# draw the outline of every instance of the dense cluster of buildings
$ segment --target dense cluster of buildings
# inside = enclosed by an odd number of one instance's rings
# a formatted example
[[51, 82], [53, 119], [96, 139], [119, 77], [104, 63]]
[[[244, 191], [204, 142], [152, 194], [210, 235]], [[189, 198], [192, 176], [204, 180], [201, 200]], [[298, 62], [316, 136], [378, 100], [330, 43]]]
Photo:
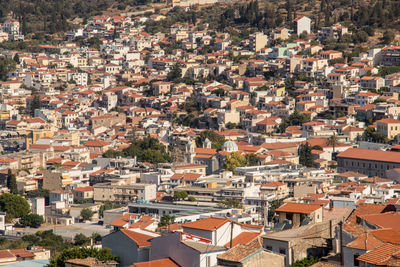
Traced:
[[[49, 189], [48, 203], [42, 198], [29, 198], [33, 213], [44, 216], [46, 224], [70, 225], [82, 221], [81, 210], [92, 209], [92, 221], [100, 221], [112, 231], [102, 239], [102, 246], [110, 248], [119, 258], [121, 266], [289, 266], [298, 260], [313, 256], [332, 261], [329, 256], [340, 254], [343, 266], [395, 266], [400, 248], [400, 215], [398, 211], [400, 195], [400, 127], [399, 112], [400, 72], [380, 77], [379, 67], [399, 65], [400, 47], [373, 48], [349, 60], [342, 52], [328, 49], [322, 44], [325, 39], [339, 39], [352, 33], [342, 25], [324, 27], [318, 32], [312, 32], [310, 18], [302, 16], [295, 19], [293, 29], [278, 28], [269, 33], [256, 32], [234, 44], [229, 34], [208, 29], [208, 25], [175, 23], [165, 32], [152, 34], [144, 30], [148, 21], [161, 22], [166, 16], [154, 14], [148, 16], [94, 16], [79, 28], [67, 33], [67, 41], [61, 46], [42, 45], [42, 53], [4, 51], [3, 57], [18, 59], [16, 69], [8, 73], [8, 80], [0, 82], [1, 103], [0, 108], [0, 191], [6, 193], [9, 170], [16, 175], [18, 191], [26, 193], [40, 189]], [[129, 147], [133, 138], [141, 139], [148, 136], [155, 138], [171, 156], [171, 162], [160, 164], [142, 162], [136, 157], [105, 157], [104, 152], [117, 153]], [[1, 40], [23, 40], [17, 20], [6, 20], [1, 27]], [[35, 259], [37, 253], [33, 250], [0, 252], [0, 262], [20, 257]], [[102, 263], [90, 258], [69, 260], [65, 266], [114, 266], [116, 262]], [[232, 155], [246, 159], [253, 156], [253, 161], [228, 170], [227, 161], [232, 160]], [[211, 129], [221, 142], [210, 136], [201, 140], [201, 133]], [[120, 208], [102, 211], [101, 206], [111, 202]], [[304, 147], [312, 159], [312, 164], [304, 164]], [[89, 40], [98, 40], [96, 49]], [[314, 33], [317, 40], [309, 40]], [[84, 40], [80, 47], [77, 40]]]

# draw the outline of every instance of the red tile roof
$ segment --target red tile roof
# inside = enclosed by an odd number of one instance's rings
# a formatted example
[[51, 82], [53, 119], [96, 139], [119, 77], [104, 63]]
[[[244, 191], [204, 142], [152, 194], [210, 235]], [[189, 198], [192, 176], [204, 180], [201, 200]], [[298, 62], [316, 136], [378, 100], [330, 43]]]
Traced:
[[269, 182], [271, 183], [263, 184], [262, 183], [262, 187], [277, 187], [286, 185], [286, 183], [280, 182]]
[[295, 203], [286, 203], [277, 209], [275, 209], [275, 212], [283, 212], [294, 213], [309, 214], [321, 208], [322, 208], [322, 206], [317, 204], [313, 204]]
[[373, 161], [388, 162], [400, 163], [400, 153], [396, 152], [387, 151], [373, 150], [354, 148], [350, 148], [345, 151], [337, 155], [338, 158], [349, 158], [367, 160]]
[[392, 255], [398, 254], [400, 251], [400, 246], [395, 245], [387, 243], [371, 251], [364, 254], [357, 258], [360, 261], [365, 262], [371, 264], [386, 266], [385, 262], [389, 261], [391, 259]]
[[229, 222], [230, 222], [230, 220], [221, 218], [211, 217], [209, 218], [208, 218], [192, 222], [186, 223], [181, 226], [184, 228], [189, 228], [207, 231], [212, 231], [221, 227], [225, 224]]
[[181, 267], [169, 258], [164, 258], [166, 259], [154, 260], [146, 262], [134, 263], [133, 266], [136, 267]]
[[108, 142], [97, 140], [95, 141], [89, 141], [84, 144], [87, 147], [103, 147], [111, 144]]
[[[246, 245], [255, 239], [260, 235], [260, 233], [248, 232], [243, 232], [239, 234], [239, 235], [232, 239], [232, 247], [233, 247], [240, 244], [245, 245]], [[225, 247], [230, 247], [230, 242], [229, 242], [225, 244]]]
[[154, 238], [153, 236], [147, 235], [134, 231], [127, 229], [122, 229], [121, 232], [132, 240], [139, 246], [150, 246], [150, 240]]
[[94, 187], [92, 186], [87, 186], [85, 187], [78, 187], [72, 190], [75, 190], [73, 191], [87, 192], [94, 191]]
[[346, 245], [346, 247], [355, 249], [364, 250], [366, 251], [374, 249], [380, 246], [384, 243], [378, 239], [374, 236], [368, 233], [366, 233], [359, 236], [354, 240]]
[[127, 225], [129, 221], [129, 217], [133, 215], [128, 214], [124, 214], [124, 215], [118, 218], [109, 224], [110, 226], [123, 227]]
[[389, 228], [393, 229], [397, 231], [400, 231], [400, 213], [392, 212], [387, 212], [385, 213], [378, 214], [364, 215], [359, 215], [358, 217], [368, 222], [381, 228]]

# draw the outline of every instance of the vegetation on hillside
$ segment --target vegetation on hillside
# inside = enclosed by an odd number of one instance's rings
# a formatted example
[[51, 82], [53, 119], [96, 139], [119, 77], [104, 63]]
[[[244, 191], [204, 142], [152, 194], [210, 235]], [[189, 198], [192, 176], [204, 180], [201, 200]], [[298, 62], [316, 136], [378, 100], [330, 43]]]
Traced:
[[104, 153], [103, 156], [109, 158], [113, 158], [121, 156], [122, 157], [137, 157], [137, 160], [141, 162], [148, 162], [153, 164], [158, 163], [165, 163], [171, 161], [171, 156], [167, 151], [165, 146], [158, 139], [148, 136], [147, 136], [142, 139], [137, 139], [139, 138], [134, 137], [129, 147], [121, 151], [109, 150]]

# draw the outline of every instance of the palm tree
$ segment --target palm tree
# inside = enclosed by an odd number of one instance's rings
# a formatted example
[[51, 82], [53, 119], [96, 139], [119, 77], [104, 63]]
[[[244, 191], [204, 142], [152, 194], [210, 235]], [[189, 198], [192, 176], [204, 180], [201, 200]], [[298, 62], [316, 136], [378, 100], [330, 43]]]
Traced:
[[329, 147], [331, 144], [333, 148], [333, 155], [335, 152], [335, 145], [339, 144], [338, 143], [338, 141], [336, 136], [335, 134], [331, 136], [327, 139], [326, 143]]

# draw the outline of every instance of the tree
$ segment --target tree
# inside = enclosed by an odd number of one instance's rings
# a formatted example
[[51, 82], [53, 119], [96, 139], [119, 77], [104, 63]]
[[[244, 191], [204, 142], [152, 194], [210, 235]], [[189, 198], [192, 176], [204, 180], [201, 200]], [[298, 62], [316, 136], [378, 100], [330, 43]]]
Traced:
[[299, 157], [299, 163], [307, 167], [313, 167], [314, 165], [314, 161], [313, 156], [311, 152], [311, 146], [307, 143], [304, 144], [299, 146], [299, 153], [298, 151]]
[[104, 152], [102, 156], [106, 158], [116, 158], [122, 156], [123, 156], [123, 152], [118, 151], [116, 150], [111, 149], [107, 150], [105, 153]]
[[243, 204], [238, 200], [233, 198], [230, 198], [219, 202], [219, 205], [224, 207], [231, 208], [243, 208]]
[[388, 44], [392, 43], [395, 38], [395, 33], [391, 30], [386, 30], [383, 35], [383, 36], [382, 40], [384, 44]]
[[293, 267], [307, 267], [311, 266], [316, 263], [320, 261], [320, 259], [318, 258], [314, 258], [311, 254], [310, 256], [301, 260], [297, 260], [290, 266]]
[[188, 193], [185, 191], [177, 191], [175, 192], [174, 193], [174, 198], [175, 200], [179, 200], [186, 199], [188, 197]]
[[23, 216], [22, 216], [20, 220], [20, 224], [22, 224], [22, 225], [36, 228], [40, 226], [40, 225], [44, 223], [44, 221], [43, 216], [36, 214], [28, 214]]
[[52, 255], [62, 251], [65, 249], [69, 248], [72, 244], [65, 240], [62, 236], [54, 234], [52, 230], [47, 230], [45, 231], [40, 231], [36, 232], [35, 236], [39, 237], [40, 239], [39, 243], [31, 245], [38, 245], [46, 248], [51, 250]]
[[221, 97], [225, 96], [225, 90], [223, 88], [219, 88], [217, 89], [212, 91], [212, 93], [219, 97]]
[[33, 116], [35, 109], [41, 109], [42, 107], [42, 103], [40, 97], [38, 95], [34, 95], [34, 97], [32, 101], [31, 108], [31, 116], [32, 114]]
[[171, 216], [167, 214], [164, 214], [160, 219], [160, 221], [158, 225], [158, 227], [162, 227], [167, 225], [174, 224], [175, 220], [175, 216]]
[[189, 195], [188, 200], [192, 202], [196, 202], [197, 200], [195, 197], [191, 196], [190, 197]]
[[7, 187], [9, 190], [11, 194], [18, 194], [17, 182], [16, 181], [16, 176], [13, 174], [11, 169], [8, 170], [7, 181]]
[[389, 141], [389, 140], [386, 136], [379, 132], [376, 132], [374, 128], [370, 127], [367, 127], [363, 134], [365, 140], [372, 142], [381, 143], [388, 143]]
[[83, 246], [81, 245], [89, 244], [90, 242], [90, 238], [85, 236], [84, 234], [80, 233], [78, 234], [76, 234], [74, 238], [74, 244], [78, 246]]
[[322, 147], [318, 145], [314, 145], [312, 148], [312, 150], [318, 150], [323, 151], [323, 148]]
[[15, 70], [16, 68], [16, 62], [12, 59], [7, 59], [9, 58], [0, 60], [0, 78], [2, 81], [6, 81], [8, 77], [8, 73]]
[[45, 204], [48, 205], [49, 203], [49, 190], [41, 188], [39, 188], [39, 189], [31, 191], [29, 191], [26, 193], [26, 197], [27, 199], [32, 198], [45, 198]]
[[203, 142], [208, 138], [211, 142], [211, 147], [215, 149], [221, 149], [225, 141], [225, 138], [214, 131], [210, 130], [206, 130], [206, 131], [201, 132], [199, 136], [196, 139], [196, 145], [197, 147], [201, 147], [203, 146]]
[[168, 81], [179, 82], [182, 77], [182, 69], [180, 64], [179, 63], [175, 63], [177, 64], [174, 64], [170, 72], [168, 73], [167, 78]]
[[49, 190], [47, 189], [39, 188], [39, 189], [31, 191], [28, 191], [27, 194], [27, 198], [41, 198], [39, 197], [48, 198], [49, 196]]
[[169, 153], [167, 153], [166, 148], [158, 139], [148, 136], [146, 136], [141, 140], [133, 138], [132, 142], [129, 147], [123, 150], [124, 156], [137, 157], [138, 161], [144, 162], [148, 162], [153, 164], [158, 163], [165, 163], [171, 161], [171, 157]]
[[26, 199], [18, 195], [8, 194], [10, 193], [5, 193], [1, 195], [0, 196], [0, 210], [4, 212], [6, 212], [6, 218], [7, 222], [11, 222], [14, 218], [20, 218], [30, 213], [30, 207]]
[[327, 139], [326, 143], [328, 146], [332, 146], [333, 150], [332, 149], [332, 153], [335, 153], [335, 147], [338, 143], [338, 141], [336, 136], [335, 134], [331, 136]]
[[92, 233], [91, 237], [94, 241], [98, 243], [99, 242], [101, 242], [102, 238], [102, 237], [99, 233], [95, 232], [96, 233]]
[[295, 111], [289, 117], [284, 119], [279, 126], [279, 130], [281, 133], [285, 132], [286, 128], [290, 126], [299, 126], [305, 123], [310, 121], [310, 117], [308, 115], [297, 113], [299, 112]]
[[232, 153], [226, 157], [225, 162], [224, 168], [227, 170], [232, 171], [234, 171], [235, 168], [240, 167], [246, 166], [247, 160], [246, 162], [246, 158], [239, 153], [237, 152], [233, 152], [235, 153]]
[[19, 55], [20, 54], [16, 53], [13, 59], [16, 63], [17, 64], [21, 63], [20, 62]]
[[80, 215], [84, 221], [91, 220], [94, 214], [94, 213], [91, 209], [87, 208], [83, 208], [85, 209], [82, 209]]
[[236, 123], [229, 122], [225, 124], [225, 127], [228, 129], [232, 129], [241, 128], [241, 127], [240, 125]]
[[113, 260], [118, 262], [118, 257], [112, 254], [110, 249], [108, 248], [99, 249], [91, 247], [90, 248], [82, 247], [74, 247], [65, 249], [58, 255], [52, 257], [50, 261], [49, 267], [64, 267], [67, 260], [72, 259], [78, 258], [82, 259], [86, 258], [91, 257], [97, 258], [98, 260], [105, 261]]
[[255, 166], [259, 165], [259, 159], [256, 154], [252, 153], [250, 154], [246, 154], [245, 156], [246, 162], [246, 166]]
[[111, 202], [112, 201], [106, 200], [103, 205], [100, 206], [99, 213], [100, 216], [104, 216], [104, 211], [112, 209], [120, 208], [121, 206], [120, 204], [116, 204]]

